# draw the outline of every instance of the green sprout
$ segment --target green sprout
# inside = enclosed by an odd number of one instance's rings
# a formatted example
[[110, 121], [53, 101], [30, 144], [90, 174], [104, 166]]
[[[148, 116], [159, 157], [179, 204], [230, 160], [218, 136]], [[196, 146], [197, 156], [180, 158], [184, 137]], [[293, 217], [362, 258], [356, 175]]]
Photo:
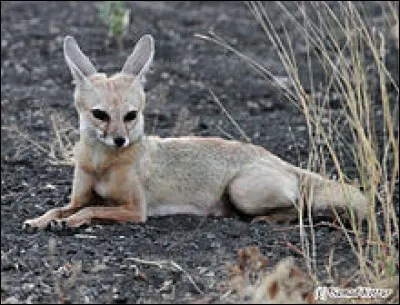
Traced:
[[99, 15], [103, 22], [108, 26], [109, 30], [109, 36], [115, 38], [119, 50], [123, 50], [123, 38], [126, 34], [128, 29], [129, 24], [129, 20], [130, 10], [126, 8], [125, 1], [103, 1], [99, 8]]

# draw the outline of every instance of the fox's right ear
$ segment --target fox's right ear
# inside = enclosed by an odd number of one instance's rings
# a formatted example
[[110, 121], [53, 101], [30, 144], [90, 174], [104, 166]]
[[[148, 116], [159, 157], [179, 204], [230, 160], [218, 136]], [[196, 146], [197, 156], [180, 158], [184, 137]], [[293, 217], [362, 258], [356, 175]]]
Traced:
[[89, 82], [87, 78], [97, 72], [95, 68], [89, 59], [83, 54], [74, 38], [70, 36], [66, 36], [64, 40], [64, 47], [63, 45], [65, 59], [71, 71], [73, 77], [76, 84], [84, 84]]

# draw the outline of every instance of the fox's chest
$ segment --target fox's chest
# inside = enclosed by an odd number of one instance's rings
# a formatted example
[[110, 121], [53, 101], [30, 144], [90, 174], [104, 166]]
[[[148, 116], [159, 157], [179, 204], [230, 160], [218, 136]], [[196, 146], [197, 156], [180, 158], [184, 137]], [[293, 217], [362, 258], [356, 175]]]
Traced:
[[104, 146], [98, 146], [92, 147], [84, 142], [80, 142], [76, 149], [76, 154], [78, 157], [78, 166], [87, 176], [90, 182], [91, 191], [103, 201], [128, 201], [132, 194], [132, 186], [134, 179], [134, 169], [136, 157], [136, 147], [133, 145], [125, 149], [117, 151], [111, 150], [104, 150]]
[[132, 178], [129, 167], [127, 168], [122, 167], [120, 168], [111, 170], [98, 177], [94, 180], [93, 189], [96, 194], [104, 200], [108, 200], [112, 201], [123, 202], [127, 201], [131, 197], [132, 189]]
[[116, 193], [115, 186], [115, 185], [106, 181], [102, 180], [98, 181], [94, 184], [94, 190], [96, 194], [100, 197], [105, 199], [113, 197], [111, 196]]

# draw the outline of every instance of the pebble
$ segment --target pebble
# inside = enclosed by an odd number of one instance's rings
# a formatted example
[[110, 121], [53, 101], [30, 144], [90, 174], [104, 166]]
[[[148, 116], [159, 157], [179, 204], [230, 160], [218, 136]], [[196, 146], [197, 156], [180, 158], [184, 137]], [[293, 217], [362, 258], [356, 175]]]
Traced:
[[259, 104], [251, 101], [248, 101], [247, 103], [247, 107], [250, 114], [253, 115], [259, 114], [260, 110], [260, 108]]

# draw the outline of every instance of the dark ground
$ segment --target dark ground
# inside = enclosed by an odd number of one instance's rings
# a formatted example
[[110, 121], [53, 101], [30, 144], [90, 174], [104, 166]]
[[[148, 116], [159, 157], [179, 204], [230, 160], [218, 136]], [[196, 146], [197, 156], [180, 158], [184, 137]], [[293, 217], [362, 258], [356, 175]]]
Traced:
[[[148, 98], [146, 131], [164, 136], [189, 134], [240, 138], [240, 135], [213, 100], [207, 88], [212, 89], [251, 140], [294, 164], [304, 166], [308, 153], [307, 131], [303, 118], [297, 109], [283, 98], [274, 86], [262, 79], [242, 60], [212, 43], [196, 38], [193, 34], [214, 31], [254, 58], [261, 60], [277, 75], [285, 75], [272, 49], [244, 4], [240, 2], [130, 2], [132, 22], [121, 54], [116, 49], [114, 43], [105, 43], [107, 30], [98, 17], [97, 2], [1, 2], [1, 9], [1, 244], [1, 300], [13, 297], [22, 302], [43, 303], [67, 300], [76, 303], [120, 303], [191, 302], [197, 300], [223, 303], [222, 295], [226, 292], [227, 264], [235, 262], [238, 248], [255, 245], [269, 258], [271, 265], [286, 256], [293, 255], [304, 268], [304, 262], [290, 244], [300, 247], [298, 228], [277, 226], [238, 218], [223, 219], [187, 216], [152, 218], [145, 224], [96, 225], [73, 233], [58, 234], [46, 231], [30, 234], [21, 231], [23, 221], [41, 214], [53, 206], [65, 205], [69, 201], [73, 167], [51, 163], [48, 154], [37, 146], [47, 148], [54, 142], [55, 136], [50, 115], [57, 115], [76, 128], [79, 122], [73, 105], [71, 77], [62, 55], [62, 40], [65, 35], [74, 35], [82, 49], [100, 70], [111, 73], [119, 69], [141, 35], [149, 33], [155, 37], [156, 53], [152, 72], [147, 79]], [[326, 278], [323, 266], [328, 263], [329, 250], [334, 249], [335, 273], [343, 277], [352, 274], [358, 266], [342, 232], [322, 226], [316, 229], [319, 275]], [[204, 294], [200, 293], [182, 272], [135, 262], [132, 257], [150, 261], [172, 260], [181, 266], [193, 279]], [[272, 3], [268, 8], [280, 23], [285, 21]], [[4, 129], [15, 125], [22, 134]], [[350, 164], [346, 172], [351, 176], [355, 171]]]

